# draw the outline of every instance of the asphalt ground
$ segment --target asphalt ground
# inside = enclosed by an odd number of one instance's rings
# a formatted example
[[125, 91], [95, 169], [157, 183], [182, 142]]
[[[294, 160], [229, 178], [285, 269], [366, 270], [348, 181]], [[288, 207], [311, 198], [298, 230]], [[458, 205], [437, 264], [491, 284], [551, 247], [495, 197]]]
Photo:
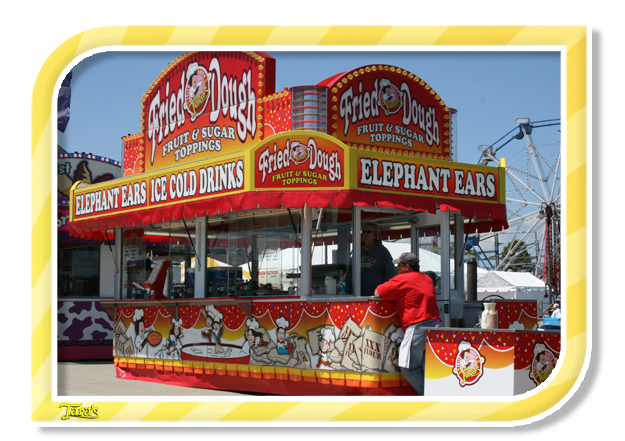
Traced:
[[177, 386], [137, 380], [121, 379], [116, 377], [116, 369], [112, 360], [98, 361], [65, 361], [57, 363], [57, 396], [121, 396], [178, 396], [182, 397], [195, 396], [264, 396], [263, 394], [235, 392]]

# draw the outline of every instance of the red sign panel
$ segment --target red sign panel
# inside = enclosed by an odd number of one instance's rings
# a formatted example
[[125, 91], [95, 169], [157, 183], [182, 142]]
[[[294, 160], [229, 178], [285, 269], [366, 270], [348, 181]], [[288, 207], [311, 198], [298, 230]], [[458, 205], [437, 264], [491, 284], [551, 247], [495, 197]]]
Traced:
[[332, 129], [330, 133], [346, 143], [381, 146], [400, 151], [408, 151], [419, 152], [427, 158], [449, 160], [450, 155], [449, 124], [449, 110], [433, 89], [417, 76], [399, 68], [380, 65], [371, 65], [356, 69], [337, 78], [331, 78], [319, 84], [329, 87], [329, 113], [331, 117]]
[[274, 92], [275, 82], [275, 59], [265, 54], [248, 52], [199, 52], [186, 54], [173, 62], [149, 89], [143, 100], [142, 125], [145, 152], [145, 172], [234, 152], [241, 150], [243, 144], [256, 142], [260, 139], [257, 100], [266, 95]]
[[345, 171], [344, 150], [331, 139], [325, 135], [316, 136], [308, 134], [290, 133], [277, 136], [269, 139], [255, 151], [255, 188], [279, 188], [283, 189], [304, 188], [339, 188], [344, 186], [344, 175]]
[[243, 157], [227, 159], [180, 170], [166, 171], [159, 173], [144, 174], [142, 178], [130, 180], [111, 186], [95, 189], [88, 187], [76, 189], [74, 193], [73, 219], [77, 220], [90, 217], [143, 208], [160, 207], [193, 200], [200, 198], [217, 196], [236, 192], [244, 189], [244, 161]]
[[443, 162], [437, 164], [431, 160], [426, 163], [401, 157], [390, 157], [359, 155], [358, 162], [358, 188], [375, 189], [425, 195], [441, 196], [498, 202], [499, 194], [498, 168], [489, 167], [470, 167]]

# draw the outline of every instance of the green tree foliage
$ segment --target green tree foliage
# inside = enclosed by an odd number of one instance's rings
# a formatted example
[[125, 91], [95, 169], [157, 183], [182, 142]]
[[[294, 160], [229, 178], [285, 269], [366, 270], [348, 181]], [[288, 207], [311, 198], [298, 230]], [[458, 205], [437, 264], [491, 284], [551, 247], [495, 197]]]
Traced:
[[510, 262], [507, 261], [505, 270], [517, 272], [532, 272], [533, 268], [532, 258], [527, 250], [526, 244], [523, 241], [515, 240], [505, 245], [501, 254], [501, 261], [503, 262], [510, 253]]

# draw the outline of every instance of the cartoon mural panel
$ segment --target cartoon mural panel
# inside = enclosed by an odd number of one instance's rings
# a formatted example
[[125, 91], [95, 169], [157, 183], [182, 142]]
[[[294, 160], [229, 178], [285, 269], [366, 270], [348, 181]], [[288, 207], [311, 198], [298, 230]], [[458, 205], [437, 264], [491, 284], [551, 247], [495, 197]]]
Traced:
[[251, 316], [246, 316], [238, 305], [195, 305], [186, 303], [170, 310], [156, 306], [136, 307], [116, 307], [114, 356], [210, 362], [286, 368], [357, 372], [377, 374], [399, 372], [397, 365], [398, 348], [403, 334], [392, 302], [308, 302], [304, 301], [282, 302], [254, 301]]

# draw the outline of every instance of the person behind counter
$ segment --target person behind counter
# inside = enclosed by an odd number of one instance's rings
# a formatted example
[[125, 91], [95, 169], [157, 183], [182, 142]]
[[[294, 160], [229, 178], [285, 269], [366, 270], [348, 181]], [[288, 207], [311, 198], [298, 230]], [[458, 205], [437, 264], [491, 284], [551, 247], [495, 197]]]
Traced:
[[[361, 256], [361, 296], [373, 296], [375, 288], [379, 285], [393, 278], [397, 273], [393, 264], [393, 260], [391, 255], [387, 248], [383, 245], [379, 238], [379, 226], [373, 223], [365, 223], [362, 229]], [[352, 281], [352, 265], [350, 265], [346, 275], [346, 292], [353, 292]]]
[[554, 310], [551, 316], [551, 318], [561, 318], [561, 311], [560, 307], [558, 303], [555, 303], [554, 306]]
[[398, 259], [392, 261], [397, 265], [398, 275], [376, 288], [373, 294], [386, 300], [394, 300], [405, 336], [400, 346], [398, 362], [403, 376], [412, 386], [419, 395], [424, 395], [424, 378], [426, 335], [425, 327], [438, 327], [440, 323], [439, 311], [436, 300], [436, 294], [432, 280], [428, 275], [420, 273], [419, 260], [414, 253], [402, 253]]

